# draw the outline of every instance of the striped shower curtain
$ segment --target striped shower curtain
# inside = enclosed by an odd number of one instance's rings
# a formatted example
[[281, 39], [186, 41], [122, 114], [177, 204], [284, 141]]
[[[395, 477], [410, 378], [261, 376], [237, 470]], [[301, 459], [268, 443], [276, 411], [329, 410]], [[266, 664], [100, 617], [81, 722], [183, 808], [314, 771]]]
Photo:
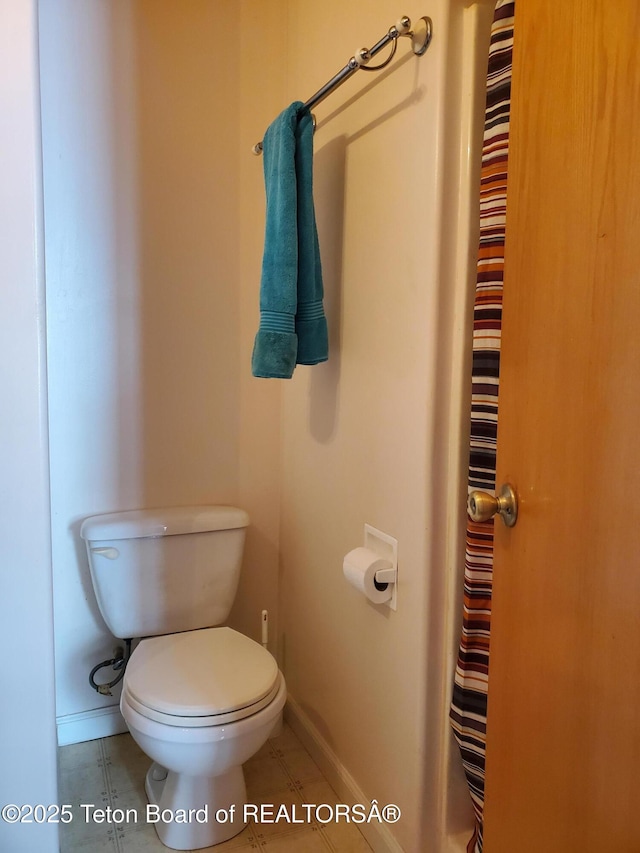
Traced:
[[[507, 174], [514, 11], [514, 0], [498, 0], [491, 29], [481, 180], [480, 213], [480, 233], [474, 313], [470, 457], [468, 482], [469, 490], [480, 489], [495, 494], [498, 397]], [[468, 521], [465, 567], [463, 629], [455, 675], [450, 717], [453, 730], [458, 742], [476, 816], [476, 830], [468, 846], [469, 853], [482, 853], [487, 699], [493, 555], [493, 521], [479, 524]]]

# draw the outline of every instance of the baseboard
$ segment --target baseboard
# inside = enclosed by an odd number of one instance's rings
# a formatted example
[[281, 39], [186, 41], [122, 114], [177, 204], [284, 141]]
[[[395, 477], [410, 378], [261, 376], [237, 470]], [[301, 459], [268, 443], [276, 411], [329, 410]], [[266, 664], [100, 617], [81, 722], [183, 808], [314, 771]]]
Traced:
[[56, 718], [58, 745], [62, 746], [110, 736], [128, 731], [125, 721], [120, 712], [118, 705], [97, 709], [63, 716]]
[[447, 840], [447, 853], [466, 853], [468, 844], [472, 836], [473, 832], [472, 830], [467, 830], [453, 835], [449, 836]]
[[[352, 804], [356, 803], [369, 804], [368, 799], [355, 780], [342, 764], [328, 743], [294, 699], [288, 697], [285, 709], [285, 719], [317, 764], [329, 783], [344, 803]], [[369, 823], [358, 824], [358, 828], [375, 853], [404, 853], [402, 848], [391, 833], [386, 824], [373, 821]]]

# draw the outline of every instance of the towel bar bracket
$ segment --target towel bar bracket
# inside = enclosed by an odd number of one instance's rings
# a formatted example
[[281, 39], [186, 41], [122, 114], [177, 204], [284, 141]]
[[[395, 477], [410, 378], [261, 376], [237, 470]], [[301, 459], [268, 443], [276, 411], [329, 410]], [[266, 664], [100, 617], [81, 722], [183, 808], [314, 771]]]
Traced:
[[411, 33], [412, 44], [412, 48], [415, 55], [422, 56], [428, 48], [432, 38], [432, 20], [427, 16], [423, 16], [418, 21], [414, 29]]

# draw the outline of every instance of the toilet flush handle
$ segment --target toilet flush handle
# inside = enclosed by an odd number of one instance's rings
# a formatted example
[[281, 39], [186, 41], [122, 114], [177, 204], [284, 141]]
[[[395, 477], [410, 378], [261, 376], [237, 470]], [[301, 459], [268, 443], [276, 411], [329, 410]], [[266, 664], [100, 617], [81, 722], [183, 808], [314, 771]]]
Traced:
[[106, 557], [107, 559], [114, 560], [119, 557], [119, 552], [116, 548], [112, 547], [99, 547], [95, 548], [91, 548], [90, 550], [92, 554], [94, 554]]

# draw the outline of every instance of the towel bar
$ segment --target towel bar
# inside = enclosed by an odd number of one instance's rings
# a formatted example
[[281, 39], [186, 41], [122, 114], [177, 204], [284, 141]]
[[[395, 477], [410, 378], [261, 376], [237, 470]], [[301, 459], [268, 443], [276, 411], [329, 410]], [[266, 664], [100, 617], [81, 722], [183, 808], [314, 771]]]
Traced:
[[[308, 100], [304, 104], [304, 108], [310, 110], [324, 99], [358, 70], [373, 71], [380, 70], [390, 63], [396, 52], [398, 37], [405, 36], [411, 38], [414, 55], [422, 56], [426, 51], [431, 41], [432, 35], [432, 21], [428, 16], [424, 16], [419, 19], [414, 29], [411, 28], [411, 19], [404, 15], [371, 49], [363, 47], [350, 59], [343, 69], [332, 78]], [[368, 66], [369, 60], [391, 43], [392, 47], [389, 57], [377, 66]], [[253, 145], [252, 152], [259, 156], [262, 152], [262, 141]]]

